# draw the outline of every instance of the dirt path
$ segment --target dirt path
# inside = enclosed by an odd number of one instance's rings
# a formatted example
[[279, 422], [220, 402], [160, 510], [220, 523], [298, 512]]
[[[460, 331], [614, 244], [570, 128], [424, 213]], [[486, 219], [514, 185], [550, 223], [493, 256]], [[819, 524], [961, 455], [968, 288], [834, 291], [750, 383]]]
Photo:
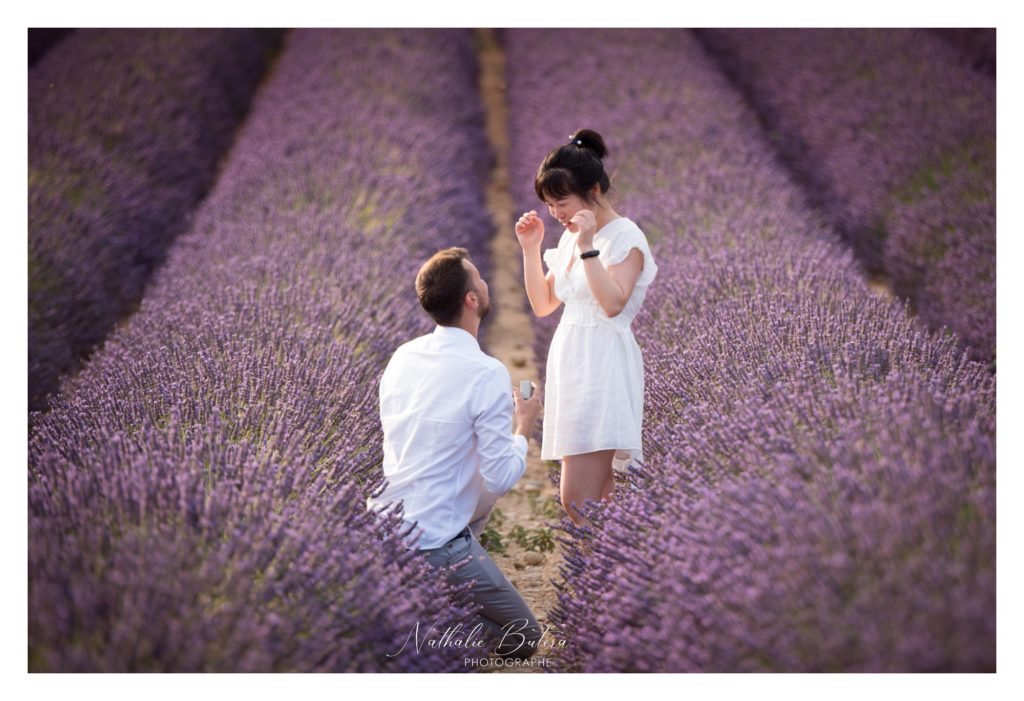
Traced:
[[891, 281], [886, 277], [879, 275], [874, 275], [867, 278], [867, 284], [870, 290], [876, 294], [891, 300], [896, 298], [893, 292]]
[[[524, 306], [525, 294], [521, 277], [521, 250], [513, 232], [514, 204], [509, 191], [507, 160], [508, 144], [504, 55], [491, 29], [477, 29], [477, 40], [480, 63], [480, 89], [485, 110], [488, 139], [496, 158], [487, 193], [487, 203], [494, 229], [491, 247], [492, 272], [488, 281], [491, 293], [491, 307], [485, 339], [486, 350], [508, 367], [516, 386], [523, 379], [539, 380], [534, 356], [532, 321]], [[539, 446], [531, 440], [525, 476], [511, 491], [499, 499], [488, 527], [501, 534], [506, 549], [504, 553], [491, 552], [493, 559], [519, 591], [543, 627], [547, 624], [548, 613], [558, 601], [553, 580], [562, 581], [558, 570], [562, 560], [561, 546], [555, 541], [554, 550], [542, 553], [532, 552], [514, 541], [512, 534], [517, 525], [532, 534], [558, 522], [562, 509], [552, 500], [558, 491], [547, 477], [547, 469], [539, 456]], [[552, 649], [543, 645], [528, 668], [495, 667], [493, 671], [514, 672], [540, 672], [544, 661], [536, 659]], [[543, 639], [553, 644], [560, 637], [553, 629]], [[529, 565], [539, 555], [542, 561]]]

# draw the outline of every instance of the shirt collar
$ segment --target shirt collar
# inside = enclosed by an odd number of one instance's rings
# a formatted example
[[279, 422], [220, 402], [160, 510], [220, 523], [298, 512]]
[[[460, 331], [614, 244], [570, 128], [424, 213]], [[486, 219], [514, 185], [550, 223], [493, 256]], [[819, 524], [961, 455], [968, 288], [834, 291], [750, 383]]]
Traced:
[[437, 325], [433, 333], [435, 337], [465, 348], [475, 350], [480, 350], [479, 342], [474, 336], [467, 331], [459, 327]]

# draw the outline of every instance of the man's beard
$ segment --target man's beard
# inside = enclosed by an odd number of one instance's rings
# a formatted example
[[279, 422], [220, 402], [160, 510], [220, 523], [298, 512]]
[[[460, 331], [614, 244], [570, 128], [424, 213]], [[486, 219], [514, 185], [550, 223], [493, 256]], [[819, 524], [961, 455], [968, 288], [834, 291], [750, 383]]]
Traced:
[[490, 311], [490, 306], [489, 301], [485, 306], [481, 307], [478, 312], [479, 320], [482, 321]]

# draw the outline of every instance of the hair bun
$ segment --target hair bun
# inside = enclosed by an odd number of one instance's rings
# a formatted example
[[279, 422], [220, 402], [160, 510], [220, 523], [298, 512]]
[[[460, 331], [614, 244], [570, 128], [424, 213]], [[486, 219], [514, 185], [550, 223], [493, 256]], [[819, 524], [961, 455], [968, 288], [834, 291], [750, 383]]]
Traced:
[[608, 193], [610, 186], [610, 180], [605, 170], [603, 160], [608, 152], [603, 139], [596, 131], [588, 129], [579, 129], [571, 136], [569, 142], [556, 146], [548, 153], [537, 172], [535, 180], [535, 191], [539, 199], [546, 202], [550, 198], [558, 199], [573, 194], [578, 196], [585, 202], [594, 204], [593, 189], [599, 185], [601, 193]]
[[571, 135], [570, 143], [576, 144], [582, 148], [586, 148], [594, 152], [598, 158], [603, 160], [607, 156], [608, 151], [602, 136], [597, 132], [591, 129], [579, 129]]

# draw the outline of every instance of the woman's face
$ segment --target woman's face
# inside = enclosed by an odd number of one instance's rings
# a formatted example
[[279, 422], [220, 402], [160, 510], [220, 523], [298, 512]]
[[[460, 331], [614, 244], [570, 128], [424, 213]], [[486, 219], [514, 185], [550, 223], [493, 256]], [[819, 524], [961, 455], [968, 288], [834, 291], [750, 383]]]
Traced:
[[556, 197], [545, 199], [548, 209], [550, 215], [558, 221], [565, 227], [573, 216], [581, 210], [589, 207], [578, 195], [570, 194], [562, 197]]

